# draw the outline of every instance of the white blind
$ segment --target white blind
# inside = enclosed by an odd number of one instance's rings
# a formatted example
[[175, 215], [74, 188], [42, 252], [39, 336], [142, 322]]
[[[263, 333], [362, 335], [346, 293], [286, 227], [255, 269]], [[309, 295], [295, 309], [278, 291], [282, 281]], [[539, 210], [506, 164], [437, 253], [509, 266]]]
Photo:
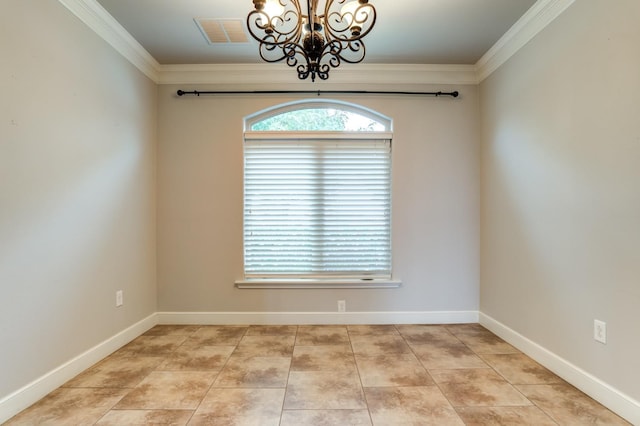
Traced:
[[245, 276], [250, 277], [325, 276], [354, 277], [391, 277], [390, 203], [391, 171], [391, 140], [361, 139], [328, 140], [324, 139], [245, 139], [244, 192], [244, 248]]

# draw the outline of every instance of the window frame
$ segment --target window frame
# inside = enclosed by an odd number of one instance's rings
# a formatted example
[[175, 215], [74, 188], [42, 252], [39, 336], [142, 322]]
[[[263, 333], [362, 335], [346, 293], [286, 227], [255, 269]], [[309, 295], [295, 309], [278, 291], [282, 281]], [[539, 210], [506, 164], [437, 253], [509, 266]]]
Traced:
[[[391, 119], [377, 112], [361, 106], [345, 102], [332, 100], [303, 100], [280, 105], [260, 111], [246, 117], [244, 121], [243, 158], [246, 141], [259, 139], [264, 140], [308, 139], [319, 140], [373, 140], [388, 141], [390, 151], [393, 144], [393, 123]], [[400, 286], [401, 282], [393, 278], [392, 220], [391, 213], [392, 196], [391, 192], [392, 176], [392, 162], [389, 166], [389, 241], [389, 276], [373, 275], [369, 277], [362, 276], [358, 277], [342, 276], [335, 274], [306, 274], [299, 276], [289, 275], [261, 277], [246, 273], [245, 244], [245, 212], [244, 205], [246, 197], [245, 191], [246, 187], [243, 181], [243, 280], [236, 280], [236, 287], [241, 288], [395, 288]], [[253, 125], [276, 116], [299, 110], [308, 109], [334, 109], [349, 112], [362, 116], [379, 123], [384, 127], [384, 131], [257, 131], [251, 130]]]

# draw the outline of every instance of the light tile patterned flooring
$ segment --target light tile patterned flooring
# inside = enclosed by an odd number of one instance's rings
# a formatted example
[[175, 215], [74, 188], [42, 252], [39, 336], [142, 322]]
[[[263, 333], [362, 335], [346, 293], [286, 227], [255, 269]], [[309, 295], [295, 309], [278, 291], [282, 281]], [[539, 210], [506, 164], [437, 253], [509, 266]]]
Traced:
[[476, 323], [458, 325], [234, 326], [159, 325], [67, 383], [9, 421], [8, 425], [128, 425], [132, 424], [297, 426], [314, 425], [595, 425], [628, 425], [625, 421]]

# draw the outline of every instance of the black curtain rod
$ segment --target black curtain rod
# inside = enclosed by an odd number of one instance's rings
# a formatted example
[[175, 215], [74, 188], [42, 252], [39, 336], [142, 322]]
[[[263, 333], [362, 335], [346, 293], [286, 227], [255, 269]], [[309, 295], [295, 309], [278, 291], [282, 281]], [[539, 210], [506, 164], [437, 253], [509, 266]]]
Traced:
[[440, 91], [436, 92], [416, 92], [394, 91], [359, 91], [349, 90], [345, 91], [319, 90], [315, 91], [311, 90], [275, 90], [253, 91], [189, 91], [177, 90], [177, 96], [192, 95], [198, 96], [205, 95], [217, 95], [240, 94], [316, 94], [319, 96], [322, 94], [363, 94], [386, 95], [414, 95], [433, 96], [437, 97], [444, 96], [450, 96], [456, 99], [459, 95], [459, 91], [447, 92]]

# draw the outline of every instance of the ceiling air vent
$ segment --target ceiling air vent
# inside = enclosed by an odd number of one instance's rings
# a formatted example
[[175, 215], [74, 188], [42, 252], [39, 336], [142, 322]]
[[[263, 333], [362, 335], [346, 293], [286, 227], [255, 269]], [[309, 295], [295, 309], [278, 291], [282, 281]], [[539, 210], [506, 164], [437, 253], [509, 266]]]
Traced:
[[209, 44], [230, 43], [247, 43], [248, 39], [243, 26], [243, 21], [239, 19], [234, 20], [228, 19], [194, 19], [198, 27]]

